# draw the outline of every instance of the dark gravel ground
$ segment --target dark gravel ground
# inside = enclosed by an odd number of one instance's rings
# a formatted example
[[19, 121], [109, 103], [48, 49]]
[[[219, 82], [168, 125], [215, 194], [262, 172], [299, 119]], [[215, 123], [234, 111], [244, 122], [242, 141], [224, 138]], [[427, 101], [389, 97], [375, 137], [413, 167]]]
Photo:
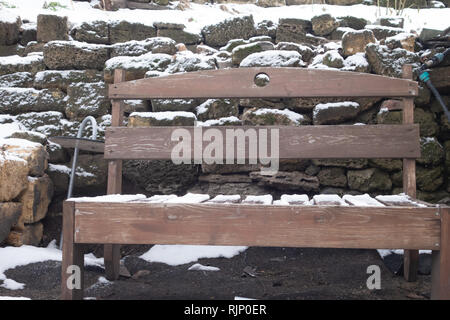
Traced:
[[[387, 300], [410, 299], [429, 299], [430, 291], [430, 275], [419, 275], [418, 282], [408, 283], [400, 276], [392, 273], [375, 250], [282, 248], [250, 248], [244, 252], [230, 259], [225, 258], [199, 259], [198, 263], [219, 267], [220, 271], [187, 271], [193, 263], [173, 267], [160, 263], [149, 263], [139, 258], [137, 253], [124, 257], [123, 263], [133, 277], [121, 277], [116, 281], [104, 284], [97, 281], [104, 273], [103, 269], [96, 267], [87, 267], [85, 277], [86, 285], [85, 296], [102, 300], [119, 299], [123, 300], [184, 299], [219, 299], [232, 300], [237, 296], [258, 299], [290, 300], [329, 299]], [[34, 299], [58, 299], [60, 292], [60, 262], [48, 261], [19, 267], [6, 271], [7, 277], [26, 284], [25, 289], [12, 291], [0, 287], [0, 296], [22, 296]], [[366, 281], [369, 276], [366, 272], [369, 265], [378, 265], [381, 269], [381, 290], [367, 290]], [[398, 261], [391, 262], [391, 266], [398, 266]]]

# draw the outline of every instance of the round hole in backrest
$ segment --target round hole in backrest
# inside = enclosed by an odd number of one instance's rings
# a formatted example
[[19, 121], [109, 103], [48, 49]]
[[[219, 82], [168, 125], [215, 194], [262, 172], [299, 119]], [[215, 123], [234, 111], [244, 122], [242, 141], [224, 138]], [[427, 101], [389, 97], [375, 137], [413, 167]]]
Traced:
[[263, 87], [270, 83], [270, 77], [265, 73], [259, 73], [255, 75], [254, 79], [254, 83], [259, 87]]

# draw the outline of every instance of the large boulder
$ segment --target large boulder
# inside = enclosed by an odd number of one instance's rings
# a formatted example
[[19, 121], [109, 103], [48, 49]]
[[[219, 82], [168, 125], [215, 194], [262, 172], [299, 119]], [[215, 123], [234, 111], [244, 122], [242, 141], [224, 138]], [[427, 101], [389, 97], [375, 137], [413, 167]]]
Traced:
[[393, 77], [402, 77], [402, 66], [405, 64], [414, 64], [419, 62], [419, 56], [416, 54], [407, 50], [398, 48], [391, 51], [386, 45], [371, 43], [366, 46], [365, 50], [367, 59], [372, 67], [372, 69], [376, 74]]
[[0, 46], [5, 45], [11, 45], [15, 44], [19, 41], [20, 33], [20, 29], [22, 22], [19, 16], [15, 16], [12, 14], [2, 14], [0, 17]]
[[40, 177], [28, 177], [28, 184], [25, 192], [21, 195], [20, 200], [23, 206], [22, 207], [21, 220], [25, 223], [33, 223], [37, 222], [41, 220], [46, 217], [48, 206], [51, 201], [53, 194], [53, 184], [50, 178], [46, 175]]
[[188, 72], [204, 70], [209, 70], [216, 69], [216, 59], [212, 56], [204, 56], [206, 55], [192, 53], [191, 51], [185, 50], [187, 51], [182, 51], [173, 56], [172, 62], [168, 67], [166, 71], [170, 73]]
[[38, 246], [42, 240], [43, 234], [43, 224], [40, 222], [36, 222], [38, 223], [23, 225], [21, 230], [15, 230], [11, 231], [6, 240], [6, 244], [12, 246], [21, 247], [19, 246], [27, 245]]
[[311, 60], [315, 53], [314, 52], [310, 47], [291, 42], [278, 42], [276, 46], [275, 47], [276, 50], [293, 51], [297, 51], [301, 56], [303, 61], [307, 62]]
[[318, 35], [319, 36], [325, 36], [330, 34], [340, 25], [338, 21], [333, 17], [329, 14], [321, 14], [323, 15], [315, 16], [311, 19], [312, 27], [314, 34]]
[[372, 31], [363, 29], [364, 30], [349, 31], [343, 34], [342, 40], [342, 44], [343, 52], [344, 56], [348, 56], [353, 55], [359, 52], [365, 52], [366, 45], [370, 43], [375, 43], [376, 40]]
[[109, 30], [110, 39], [110, 43], [112, 44], [120, 42], [126, 42], [132, 40], [142, 40], [156, 36], [156, 28], [152, 25], [147, 25], [140, 23], [134, 23], [123, 20], [119, 21], [111, 22]]
[[152, 99], [151, 101], [152, 111], [156, 112], [167, 111], [186, 111], [193, 112], [199, 103], [194, 99]]
[[94, 70], [48, 70], [39, 72], [35, 75], [34, 80], [33, 86], [38, 89], [59, 89], [66, 92], [69, 85], [76, 83], [84, 82], [85, 83], [98, 82], [103, 80], [103, 75], [100, 71]]
[[[12, 139], [4, 139], [0, 140], [0, 150], [8, 153], [13, 156], [23, 159], [27, 162], [28, 170], [27, 174], [31, 176], [42, 176], [47, 168], [48, 162], [48, 154], [44, 146], [38, 143], [27, 141], [27, 140], [11, 138]], [[18, 173], [19, 178], [21, 173]]]
[[92, 83], [77, 83], [69, 85], [67, 89], [67, 106], [65, 109], [65, 113], [70, 120], [81, 120], [88, 116], [92, 116], [97, 117], [108, 114], [110, 109], [110, 101], [107, 96], [107, 88], [104, 82], [96, 82]]
[[302, 60], [302, 56], [296, 51], [272, 50], [266, 50], [268, 51], [259, 52], [251, 54], [244, 59], [240, 62], [240, 67], [302, 67], [306, 65]]
[[248, 56], [253, 53], [265, 51], [274, 49], [274, 45], [271, 42], [267, 41], [257, 41], [259, 42], [254, 42], [237, 46], [231, 51], [232, 63], [235, 65], [239, 65], [242, 61], [242, 60]]
[[328, 42], [328, 40], [324, 38], [311, 35], [312, 30], [312, 26], [311, 21], [307, 20], [292, 18], [284, 18], [279, 20], [279, 23], [276, 32], [276, 42], [291, 42], [315, 46]]
[[300, 172], [289, 172], [279, 171], [272, 175], [262, 175], [260, 171], [255, 172], [251, 172], [250, 176], [253, 180], [257, 181], [260, 186], [268, 187], [283, 191], [310, 192], [319, 192], [319, 179], [315, 176], [309, 176], [304, 173]]
[[239, 111], [237, 103], [235, 100], [225, 99], [210, 99], [205, 102], [196, 108], [198, 120], [205, 121], [211, 119], [216, 119], [233, 116], [237, 117], [239, 115]]
[[202, 42], [202, 37], [200, 34], [188, 32], [188, 31], [176, 29], [171, 29], [168, 28], [164, 29], [158, 29], [157, 34], [158, 37], [166, 37], [172, 39], [177, 43], [182, 43], [188, 45], [194, 45], [199, 43]]
[[67, 16], [63, 16], [47, 14], [39, 14], [37, 17], [37, 42], [49, 42], [55, 40], [69, 40], [69, 29], [68, 20]]
[[191, 112], [179, 111], [175, 112], [171, 111], [164, 112], [135, 112], [130, 114], [128, 122], [128, 127], [138, 127], [161, 126], [193, 126], [196, 120], [195, 114]]
[[343, 57], [339, 54], [338, 50], [329, 50], [324, 54], [322, 62], [325, 65], [331, 68], [336, 68], [338, 69], [343, 67], [344, 65], [344, 61]]
[[147, 71], [165, 71], [170, 63], [172, 62], [172, 57], [169, 55], [160, 53], [156, 54], [149, 53], [134, 57], [119, 56], [110, 59], [105, 63], [104, 74], [105, 82], [112, 83], [114, 79], [114, 69], [125, 69], [125, 77], [127, 81], [144, 78]]
[[345, 168], [337, 167], [331, 167], [329, 168], [325, 168], [321, 169], [317, 176], [321, 185], [323, 186], [340, 187], [346, 187], [347, 185], [347, 179], [346, 172]]
[[118, 56], [139, 56], [148, 53], [162, 53], [171, 55], [175, 54], [177, 50], [175, 46], [177, 44], [174, 40], [167, 37], [155, 37], [139, 41], [134, 40], [122, 43], [117, 43], [111, 46], [111, 58]]
[[250, 14], [250, 16], [242, 16], [228, 19], [218, 23], [205, 26], [202, 30], [202, 34], [204, 38], [206, 44], [213, 47], [218, 47], [226, 45], [229, 40], [239, 38], [247, 39], [256, 35], [256, 31], [253, 18]]
[[316, 125], [330, 124], [334, 124], [341, 123], [347, 120], [354, 118], [360, 111], [360, 106], [357, 102], [344, 101], [342, 102], [319, 104], [314, 107], [313, 114], [313, 123]]
[[75, 41], [51, 41], [44, 46], [44, 63], [49, 69], [66, 70], [77, 69], [77, 70], [92, 69], [103, 70], [105, 63], [109, 58], [109, 49], [107, 45], [91, 44]]
[[415, 52], [415, 44], [417, 36], [415, 34], [409, 33], [401, 33], [399, 34], [394, 36], [388, 37], [385, 39], [384, 43], [388, 48], [392, 50], [397, 48], [401, 48], [411, 52]]
[[256, 108], [252, 108], [244, 112], [242, 118], [244, 125], [293, 125], [297, 126], [300, 125], [307, 124], [311, 121], [307, 116], [297, 113], [287, 109], [282, 110], [276, 109], [270, 109], [264, 108], [260, 109]]
[[84, 22], [72, 28], [71, 33], [72, 37], [76, 40], [82, 42], [104, 44], [110, 44], [109, 33], [109, 25], [107, 21], [101, 20], [97, 20], [90, 22]]
[[[29, 169], [26, 160], [18, 157], [12, 154], [2, 152], [0, 155], [0, 202], [10, 201], [18, 196], [22, 191], [25, 187], [27, 182], [27, 177]], [[4, 149], [1, 145], [3, 140], [0, 140], [0, 150]], [[1, 208], [0, 211], [1, 214]]]
[[404, 32], [406, 31], [400, 28], [389, 27], [376, 25], [366, 25], [365, 28], [371, 30], [377, 40], [383, 40], [387, 38], [387, 37], [391, 37]]
[[17, 72], [17, 73], [2, 75], [4, 76], [0, 76], [0, 87], [19, 87], [23, 88], [32, 86], [33, 82], [33, 75], [29, 72]]
[[34, 74], [39, 71], [45, 70], [44, 59], [41, 54], [30, 54], [30, 55], [23, 57], [16, 55], [4, 57], [0, 57], [0, 76], [20, 72], [28, 72]]
[[356, 190], [361, 192], [384, 191], [390, 191], [392, 187], [392, 182], [388, 174], [376, 168], [371, 168], [363, 170], [348, 170], [347, 175], [349, 189]]
[[54, 111], [48, 111], [44, 112], [36, 112], [22, 113], [16, 116], [16, 120], [27, 130], [44, 134], [47, 136], [58, 136], [63, 135], [65, 129], [63, 125], [70, 123], [70, 122], [66, 120], [64, 115], [62, 112]]
[[16, 114], [33, 111], [41, 111], [56, 110], [60, 111], [64, 110], [65, 103], [64, 98], [64, 93], [59, 90], [38, 90], [30, 88], [0, 88], [0, 114]]
[[17, 223], [22, 211], [22, 204], [15, 202], [5, 202], [0, 204], [0, 244], [7, 237], [10, 232], [12, 226]]
[[436, 166], [442, 163], [445, 158], [445, 154], [443, 146], [438, 142], [436, 138], [432, 137], [421, 138], [421, 157], [416, 160], [418, 164], [425, 166]]

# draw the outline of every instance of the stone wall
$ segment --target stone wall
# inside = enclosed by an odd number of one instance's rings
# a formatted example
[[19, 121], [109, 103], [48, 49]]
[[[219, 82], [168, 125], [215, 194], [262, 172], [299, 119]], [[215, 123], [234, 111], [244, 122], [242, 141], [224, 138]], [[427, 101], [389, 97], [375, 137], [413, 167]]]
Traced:
[[[61, 215], [61, 201], [66, 198], [72, 152], [50, 142], [47, 137], [62, 135], [74, 136], [82, 119], [88, 115], [95, 116], [100, 126], [100, 139], [110, 122], [111, 105], [107, 97], [107, 84], [112, 82], [115, 68], [125, 69], [127, 80], [158, 76], [175, 73], [226, 68], [264, 66], [314, 68], [330, 68], [400, 77], [402, 64], [409, 63], [417, 67], [420, 57], [427, 53], [417, 40], [417, 35], [402, 29], [402, 19], [381, 21], [379, 26], [355, 17], [334, 18], [325, 13], [310, 20], [285, 19], [255, 23], [252, 16], [240, 16], [203, 28], [201, 34], [190, 33], [180, 24], [158, 23], [148, 25], [123, 21], [98, 21], [72, 26], [67, 18], [54, 15], [39, 15], [37, 25], [18, 18], [0, 22], [0, 34], [5, 34], [0, 43], [0, 125], [10, 133], [0, 143], [0, 240], [9, 244], [38, 243], [42, 235], [42, 219], [47, 215]], [[283, 160], [278, 174], [269, 177], [259, 175], [259, 165], [175, 165], [168, 161], [125, 161], [124, 166], [124, 192], [156, 194], [199, 192], [212, 194], [351, 193], [389, 194], [402, 192], [401, 160]], [[192, 125], [259, 125], [357, 124], [400, 123], [402, 113], [386, 111], [396, 101], [380, 99], [303, 98], [299, 99], [250, 99], [222, 100], [178, 99], [130, 100], [125, 102], [127, 126]], [[422, 158], [417, 161], [418, 198], [436, 203], [449, 196], [450, 144], [450, 126], [441, 109], [427, 88], [421, 88], [420, 96], [416, 98], [415, 121], [421, 125]], [[107, 165], [100, 154], [80, 153], [74, 195], [96, 195], [106, 193]], [[430, 76], [448, 104], [450, 100], [450, 58], [434, 70]]]

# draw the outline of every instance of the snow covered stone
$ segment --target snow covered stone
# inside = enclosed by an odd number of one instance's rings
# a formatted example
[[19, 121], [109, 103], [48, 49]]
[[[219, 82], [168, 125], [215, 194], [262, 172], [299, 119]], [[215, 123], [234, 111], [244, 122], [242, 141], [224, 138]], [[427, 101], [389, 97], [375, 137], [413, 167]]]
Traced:
[[72, 28], [71, 33], [72, 37], [76, 40], [82, 42], [102, 44], [110, 44], [109, 33], [109, 25], [107, 21], [101, 20], [96, 20], [89, 22], [84, 22]]
[[[22, 211], [22, 204], [15, 202], [5, 202], [0, 204], [0, 243], [7, 237], [10, 232], [12, 226], [17, 223], [18, 220]], [[0, 168], [2, 167], [0, 163]]]
[[194, 99], [152, 99], [151, 101], [152, 107], [153, 112], [169, 111], [186, 111], [193, 112], [199, 103]]
[[403, 28], [404, 22], [404, 18], [402, 17], [392, 17], [386, 16], [388, 17], [383, 17], [379, 18], [379, 24], [382, 26], [399, 28]]
[[253, 204], [268, 205], [272, 204], [273, 199], [272, 195], [268, 195], [270, 194], [266, 195], [247, 195], [245, 199], [242, 202], [242, 204]]
[[333, 17], [329, 14], [323, 14], [318, 16], [314, 16], [311, 20], [313, 33], [319, 36], [325, 36], [331, 34], [338, 26], [339, 28], [339, 22]]
[[64, 110], [65, 104], [63, 91], [55, 90], [38, 90], [30, 88], [0, 88], [0, 114], [16, 114], [33, 111], [41, 111], [56, 110], [60, 111]]
[[37, 222], [41, 220], [46, 216], [47, 210], [52, 198], [53, 194], [53, 184], [51, 179], [46, 175], [40, 177], [28, 177], [28, 182], [27, 187], [25, 191], [20, 198], [20, 202], [23, 204], [21, 218], [24, 223], [33, 223]]
[[227, 51], [220, 51], [216, 53], [213, 56], [215, 60], [216, 64], [219, 69], [230, 68], [232, 67], [232, 63], [231, 54]]
[[309, 199], [308, 195], [304, 194], [283, 194], [279, 200], [274, 201], [274, 204], [279, 205], [309, 205]]
[[314, 195], [312, 201], [314, 205], [337, 206], [348, 206], [348, 204], [340, 197], [336, 194], [321, 194], [319, 195]]
[[192, 53], [191, 51], [182, 51], [174, 55], [171, 63], [168, 67], [166, 71], [170, 73], [187, 72], [216, 69], [215, 58], [212, 56], [206, 56], [199, 54]]
[[[10, 201], [18, 196], [22, 191], [25, 187], [27, 183], [27, 177], [29, 169], [27, 162], [21, 158], [7, 152], [0, 152], [0, 202]], [[0, 139], [0, 150], [3, 151], [3, 146]], [[2, 215], [1, 206], [0, 208], [0, 216]], [[0, 225], [3, 223], [0, 218]]]
[[360, 105], [355, 102], [344, 101], [344, 102], [329, 103], [319, 104], [314, 107], [313, 112], [313, 123], [316, 125], [330, 124], [334, 124], [341, 123], [345, 121], [353, 118], [359, 113], [360, 109]]
[[39, 14], [37, 17], [37, 41], [42, 43], [51, 41], [56, 40], [69, 40], [69, 32], [68, 17], [64, 16], [49, 14]]
[[150, 101], [138, 99], [133, 99], [131, 100], [124, 100], [124, 105], [123, 110], [125, 113], [140, 112], [146, 112], [151, 111], [151, 106], [149, 102]]
[[3, 12], [0, 13], [0, 45], [11, 45], [15, 44], [19, 41], [20, 33], [20, 27], [22, 23], [20, 17], [9, 13], [8, 11], [2, 10]]
[[232, 18], [227, 19], [218, 23], [205, 26], [202, 30], [202, 34], [205, 40], [205, 44], [214, 47], [220, 47], [226, 45], [229, 40], [239, 38], [247, 39], [255, 36], [256, 32], [254, 23], [253, 16], [240, 16]]
[[412, 52], [399, 48], [391, 50], [385, 45], [372, 43], [367, 45], [365, 50], [367, 59], [372, 67], [372, 71], [376, 73], [376, 74], [393, 77], [401, 77], [402, 73], [402, 66], [406, 64], [415, 64], [419, 63], [420, 59], [418, 55]]
[[78, 69], [76, 70], [93, 69], [102, 70], [106, 61], [109, 59], [109, 50], [108, 46], [99, 44], [91, 44], [75, 41], [50, 41], [44, 47], [44, 59], [45, 65], [50, 69], [65, 70]]
[[65, 112], [68, 118], [72, 120], [81, 120], [88, 116], [98, 117], [109, 113], [110, 103], [109, 99], [107, 97], [107, 89], [104, 82], [96, 82], [92, 83], [77, 83], [69, 85], [67, 89], [67, 107], [65, 108]]
[[237, 117], [233, 116], [228, 116], [230, 117], [224, 117], [217, 119], [213, 119], [207, 120], [203, 122], [199, 121], [197, 121], [197, 126], [207, 127], [210, 126], [237, 126], [242, 125], [242, 121]]
[[36, 23], [30, 22], [28, 23], [23, 23], [21, 27], [20, 28], [20, 33], [21, 35], [19, 43], [23, 46], [26, 46], [29, 42], [33, 41], [37, 41], [37, 27]]
[[44, 60], [42, 55], [30, 55], [23, 57], [16, 55], [11, 56], [0, 57], [0, 76], [20, 72], [28, 72], [34, 74], [39, 71], [45, 70]]
[[363, 170], [348, 170], [347, 173], [348, 185], [350, 189], [359, 191], [363, 192], [384, 191], [390, 191], [392, 187], [392, 182], [388, 174], [376, 168], [370, 168]]
[[21, 113], [16, 117], [16, 121], [20, 123], [26, 130], [32, 131], [44, 134], [47, 136], [55, 136], [62, 135], [64, 130], [64, 125], [67, 121], [64, 116], [63, 112], [51, 111], [45, 112], [39, 112]]
[[170, 63], [172, 62], [172, 56], [160, 53], [155, 54], [153, 53], [148, 53], [135, 57], [118, 56], [107, 60], [105, 64], [104, 75], [105, 82], [112, 83], [114, 78], [114, 69], [124, 69], [126, 73], [126, 81], [144, 78], [147, 71], [165, 71]]
[[242, 119], [245, 125], [296, 125], [296, 126], [310, 123], [310, 119], [306, 116], [292, 111], [287, 109], [282, 110], [276, 109], [272, 109], [264, 108], [260, 109], [256, 108], [252, 108], [243, 113]]
[[361, 52], [356, 53], [356, 54], [348, 56], [344, 61], [342, 70], [347, 71], [363, 72], [368, 73], [370, 72], [370, 67], [369, 63], [365, 57], [365, 53]]
[[11, 155], [22, 159], [27, 162], [28, 171], [28, 175], [35, 176], [42, 176], [47, 168], [48, 154], [45, 149], [41, 144], [21, 139], [16, 139], [13, 138], [9, 139], [0, 139], [0, 147], [2, 151], [5, 151]]
[[306, 34], [312, 32], [312, 26], [311, 21], [307, 20], [292, 18], [283, 18], [279, 20], [278, 26], [276, 32], [276, 39], [277, 43], [280, 42], [291, 42], [300, 43]]
[[166, 37], [172, 39], [177, 43], [182, 43], [188, 45], [194, 45], [199, 43], [202, 42], [202, 37], [200, 34], [196, 33], [192, 33], [184, 30], [176, 29], [158, 29], [157, 32], [157, 36], [162, 37]]
[[220, 51], [227, 51], [231, 53], [234, 48], [241, 45], [248, 44], [249, 42], [248, 40], [240, 39], [232, 39], [228, 41], [226, 45], [220, 48]]
[[279, 42], [275, 47], [276, 50], [293, 51], [297, 51], [301, 56], [303, 61], [309, 61], [313, 57], [315, 53], [314, 52], [310, 47], [291, 42]]
[[156, 28], [152, 25], [147, 25], [140, 23], [129, 22], [124, 20], [118, 21], [111, 22], [109, 30], [110, 36], [110, 43], [113, 44], [120, 42], [126, 42], [132, 40], [142, 40], [156, 36]]
[[333, 68], [342, 68], [344, 65], [344, 60], [337, 50], [330, 50], [325, 53], [323, 57], [322, 63], [327, 66]]
[[23, 130], [25, 131], [20, 130], [13, 133], [9, 136], [5, 138], [14, 138], [27, 140], [33, 142], [40, 143], [38, 144], [46, 145], [47, 143], [47, 139], [46, 135], [37, 132], [29, 131]]
[[267, 41], [260, 41], [256, 42], [252, 42], [247, 44], [243, 44], [238, 46], [233, 49], [231, 53], [232, 59], [232, 63], [235, 65], [239, 65], [242, 61], [242, 60], [248, 56], [253, 53], [265, 51], [274, 49], [274, 45], [271, 42]]
[[237, 117], [239, 115], [239, 111], [237, 101], [229, 99], [209, 99], [200, 105], [196, 108], [197, 116], [198, 120], [205, 121], [205, 120], [222, 118], [223, 117], [228, 117], [233, 116]]
[[364, 28], [367, 24], [367, 20], [366, 19], [357, 17], [349, 15], [347, 16], [342, 16], [337, 18], [338, 23], [339, 21], [339, 26], [345, 28], [351, 28], [355, 30], [359, 30], [364, 29]]
[[260, 171], [252, 172], [251, 171], [250, 176], [253, 180], [258, 181], [258, 185], [263, 186], [267, 188], [273, 189], [280, 190], [284, 192], [319, 192], [319, 179], [315, 176], [310, 176], [302, 172], [294, 171], [293, 172], [279, 171], [272, 175], [262, 175]]
[[0, 77], [0, 87], [21, 87], [23, 88], [32, 86], [33, 82], [33, 77], [31, 73], [29, 72], [18, 72], [16, 73], [8, 74], [1, 76]]
[[111, 46], [111, 58], [118, 56], [139, 56], [150, 52], [155, 53], [162, 53], [172, 55], [176, 53], [175, 41], [169, 38], [165, 37], [155, 37], [139, 41], [133, 40], [127, 42], [121, 43], [117, 43]]
[[426, 166], [437, 166], [441, 164], [445, 158], [444, 148], [443, 147], [436, 138], [432, 137], [423, 137], [420, 139], [421, 149], [421, 157], [416, 160], [418, 164]]
[[386, 39], [387, 37], [391, 37], [405, 32], [406, 31], [401, 28], [391, 27], [376, 25], [366, 25], [365, 28], [372, 31], [376, 39], [380, 41]]
[[168, 111], [164, 112], [134, 112], [130, 114], [128, 123], [128, 127], [138, 127], [161, 126], [193, 126], [196, 120], [195, 114], [191, 112], [179, 111], [176, 112], [172, 111]]
[[263, 20], [259, 22], [258, 22], [256, 26], [256, 34], [258, 35], [262, 35], [269, 36], [273, 39], [275, 39], [277, 26], [273, 21], [269, 20]]
[[33, 86], [38, 89], [59, 89], [66, 92], [69, 85], [76, 83], [83, 82], [87, 83], [94, 82], [98, 82], [103, 80], [103, 74], [96, 70], [47, 70], [36, 73]]
[[259, 52], [251, 54], [244, 59], [240, 64], [240, 67], [301, 67], [306, 65], [302, 60], [302, 56], [296, 51], [269, 50], [267, 51]]
[[370, 43], [374, 43], [376, 40], [372, 31], [363, 29], [364, 30], [353, 31], [349, 31], [344, 34], [342, 38], [342, 44], [343, 52], [344, 56], [347, 56], [355, 54], [358, 52], [364, 52], [366, 45]]
[[200, 44], [202, 45], [196, 45], [196, 53], [200, 54], [209, 55], [213, 55], [219, 52], [219, 51], [209, 46]]
[[388, 48], [392, 50], [396, 48], [401, 48], [407, 50], [411, 52], [414, 52], [416, 38], [418, 37], [414, 34], [410, 33], [401, 33], [394, 36], [386, 38], [384, 43]]

